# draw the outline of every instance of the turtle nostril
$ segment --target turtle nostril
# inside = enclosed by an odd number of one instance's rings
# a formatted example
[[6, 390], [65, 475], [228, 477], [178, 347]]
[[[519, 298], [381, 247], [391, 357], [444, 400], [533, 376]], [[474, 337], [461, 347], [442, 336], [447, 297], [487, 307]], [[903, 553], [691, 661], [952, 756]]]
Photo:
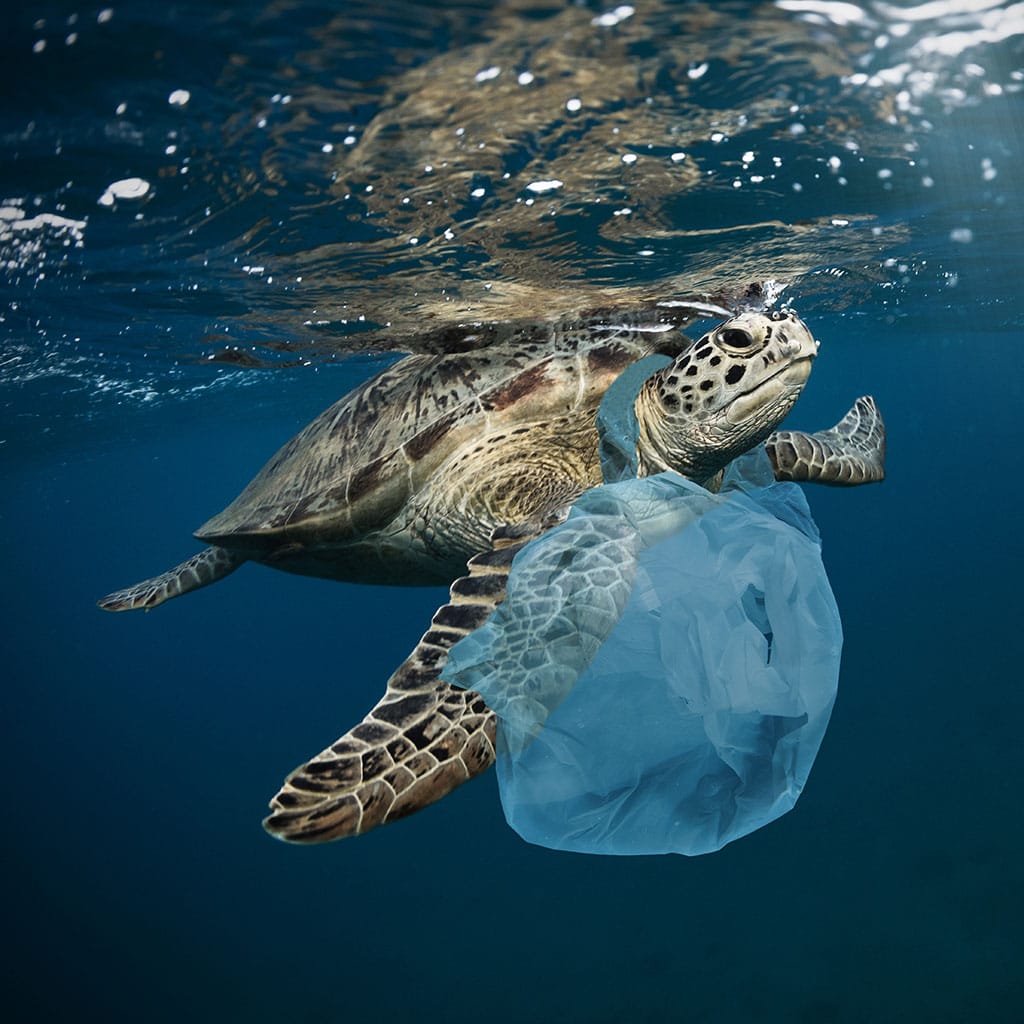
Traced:
[[750, 348], [754, 343], [754, 339], [750, 333], [744, 329], [732, 327], [722, 330], [719, 335], [719, 340], [723, 345], [736, 350], [745, 350]]

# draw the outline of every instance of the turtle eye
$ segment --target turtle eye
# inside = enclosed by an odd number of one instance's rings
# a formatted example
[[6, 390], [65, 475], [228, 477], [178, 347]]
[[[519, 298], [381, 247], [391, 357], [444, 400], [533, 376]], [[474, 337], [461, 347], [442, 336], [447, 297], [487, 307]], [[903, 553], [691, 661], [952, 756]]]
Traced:
[[722, 330], [718, 333], [717, 340], [723, 347], [738, 352], [744, 352], [752, 348], [755, 344], [755, 340], [751, 333], [745, 329], [737, 327], [730, 327]]

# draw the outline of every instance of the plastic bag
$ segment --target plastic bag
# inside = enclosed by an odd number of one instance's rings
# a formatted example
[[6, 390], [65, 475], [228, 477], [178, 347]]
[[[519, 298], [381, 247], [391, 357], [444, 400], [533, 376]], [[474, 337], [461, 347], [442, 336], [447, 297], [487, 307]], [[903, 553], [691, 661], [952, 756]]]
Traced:
[[842, 638], [839, 615], [821, 559], [819, 536], [800, 488], [775, 482], [767, 455], [760, 449], [732, 463], [717, 495], [673, 473], [609, 484], [585, 493], [564, 523], [527, 546], [514, 560], [505, 601], [484, 625], [452, 648], [443, 678], [454, 685], [478, 691], [499, 717], [497, 776], [508, 823], [527, 841], [552, 848], [604, 854], [706, 854], [791, 810], [802, 790], [823, 736], [836, 695]]

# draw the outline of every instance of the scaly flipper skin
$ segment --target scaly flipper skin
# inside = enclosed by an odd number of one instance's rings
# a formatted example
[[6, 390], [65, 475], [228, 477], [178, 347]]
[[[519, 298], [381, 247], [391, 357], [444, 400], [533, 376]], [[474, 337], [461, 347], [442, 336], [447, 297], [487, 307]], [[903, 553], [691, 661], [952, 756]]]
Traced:
[[240, 566], [246, 559], [222, 547], [210, 546], [186, 561], [160, 575], [108, 595], [96, 602], [100, 608], [109, 611], [120, 611], [136, 609], [150, 610], [167, 600], [211, 584], [227, 576]]
[[274, 837], [294, 842], [318, 842], [355, 835], [406, 816], [430, 804], [493, 764], [495, 753], [495, 715], [475, 692], [453, 688], [439, 678], [447, 659], [447, 652], [457, 641], [484, 623], [505, 595], [507, 577], [514, 555], [549, 524], [496, 530], [492, 538], [495, 549], [469, 560], [469, 574], [451, 584], [451, 601], [435, 613], [430, 628], [388, 682], [385, 695], [360, 724], [290, 775], [270, 804], [272, 811], [263, 824]]
[[811, 434], [786, 430], [775, 432], [765, 443], [777, 479], [840, 486], [854, 486], [885, 480], [886, 433], [883, 420], [872, 396], [859, 397], [843, 419], [831, 429]]

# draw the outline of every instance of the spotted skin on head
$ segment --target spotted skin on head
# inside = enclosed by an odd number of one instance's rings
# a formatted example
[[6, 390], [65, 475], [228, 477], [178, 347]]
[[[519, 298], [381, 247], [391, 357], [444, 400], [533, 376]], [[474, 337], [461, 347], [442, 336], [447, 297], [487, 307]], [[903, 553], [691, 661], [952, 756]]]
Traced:
[[734, 458], [765, 440], [795, 403], [807, 380], [819, 345], [804, 324], [793, 313], [743, 313], [714, 328], [645, 382], [634, 404], [639, 426], [637, 449], [640, 476], [672, 470], [699, 482], [706, 482]]

